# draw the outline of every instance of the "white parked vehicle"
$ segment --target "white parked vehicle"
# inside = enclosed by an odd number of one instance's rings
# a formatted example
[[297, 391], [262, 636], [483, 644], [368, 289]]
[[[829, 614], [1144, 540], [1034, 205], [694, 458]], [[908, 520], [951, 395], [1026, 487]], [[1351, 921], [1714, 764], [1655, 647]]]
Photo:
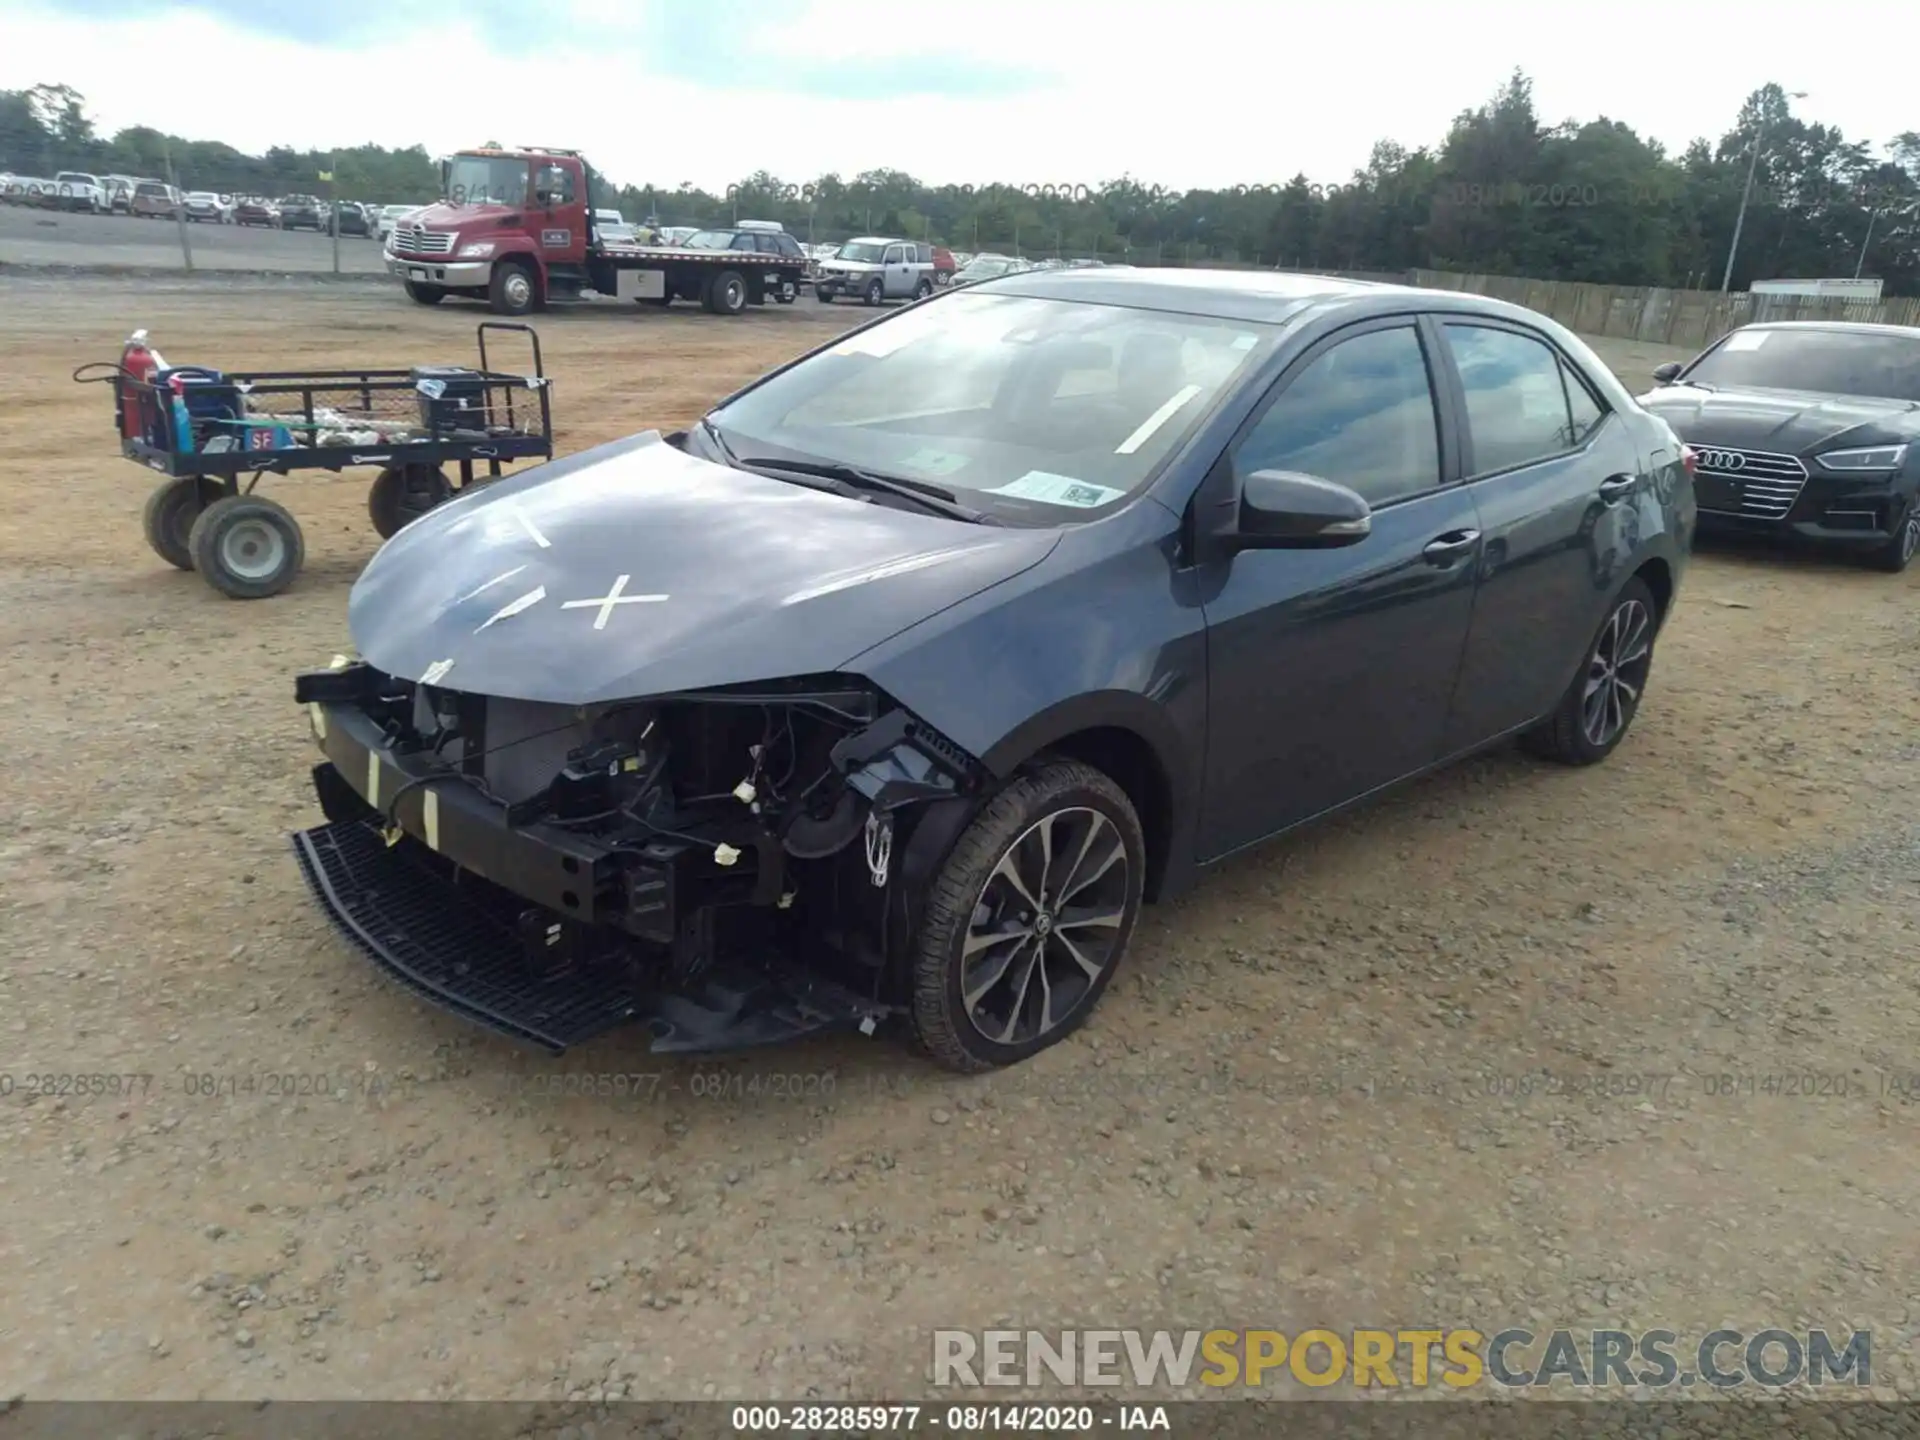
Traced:
[[58, 172], [54, 179], [57, 208], [98, 213], [109, 213], [111, 206], [108, 190], [99, 177], [87, 172]]
[[391, 236], [395, 224], [425, 207], [406, 205], [384, 205], [374, 211], [376, 237], [384, 241]]
[[223, 224], [232, 223], [234, 214], [234, 205], [231, 197], [220, 195], [214, 192], [196, 191], [186, 193], [184, 200], [184, 211], [187, 219], [195, 222]]
[[831, 259], [819, 261], [815, 269], [815, 295], [821, 303], [830, 303], [839, 296], [857, 297], [868, 305], [877, 305], [888, 299], [921, 299], [932, 294], [938, 282], [932, 246], [893, 237], [861, 237], [846, 242]]

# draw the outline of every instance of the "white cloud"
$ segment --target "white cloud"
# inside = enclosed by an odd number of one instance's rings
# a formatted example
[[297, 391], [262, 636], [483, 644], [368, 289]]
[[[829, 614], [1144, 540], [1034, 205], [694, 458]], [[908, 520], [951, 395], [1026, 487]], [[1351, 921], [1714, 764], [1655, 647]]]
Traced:
[[[792, 181], [889, 165], [937, 182], [1092, 183], [1124, 173], [1171, 186], [1345, 179], [1381, 137], [1412, 145], [1438, 143], [1454, 113], [1484, 101], [1516, 65], [1530, 73], [1544, 121], [1609, 115], [1677, 149], [1695, 135], [1721, 135], [1749, 91], [1770, 80], [1811, 93], [1797, 112], [1839, 126], [1852, 138], [1880, 144], [1916, 121], [1898, 85], [1861, 83], [1854, 46], [1789, 46], [1746, 5], [1619, 0], [1589, 18], [1498, 0], [1448, 13], [1382, 0], [1289, 10], [1251, 0], [1192, 0], [1130, 7], [1076, 0], [966, 0], [903, 13], [910, 23], [875, 26], [872, 0], [826, 0], [799, 14], [782, 6], [750, 40], [806, 62], [844, 65], [850, 78], [936, 44], [960, 66], [974, 60], [1041, 67], [1064, 76], [1057, 90], [982, 100], [837, 100], [709, 89], [644, 72], [643, 52], [594, 42], [620, 28], [615, 0], [576, 0], [574, 22], [542, 24], [545, 35], [582, 38], [566, 48], [510, 56], [488, 47], [445, 12], [427, 39], [399, 35], [356, 54], [317, 50], [228, 29], [188, 10], [113, 24], [18, 12], [0, 13], [0, 87], [64, 80], [84, 92], [105, 130], [139, 122], [243, 147], [422, 143], [434, 154], [487, 139], [577, 146], [616, 180], [672, 186], [684, 180], [715, 188], [762, 166]], [[1828, 5], [1822, 29], [1872, 39], [1892, 12], [1872, 6]]]

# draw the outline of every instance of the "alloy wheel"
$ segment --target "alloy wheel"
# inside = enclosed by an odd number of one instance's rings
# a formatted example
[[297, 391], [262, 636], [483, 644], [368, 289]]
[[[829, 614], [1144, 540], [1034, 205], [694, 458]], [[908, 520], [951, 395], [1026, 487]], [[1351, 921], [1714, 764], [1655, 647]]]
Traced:
[[1903, 563], [1910, 562], [1920, 548], [1920, 509], [1915, 509], [1908, 514], [1903, 526], [1900, 543], [1900, 557]]
[[1637, 599], [1626, 599], [1617, 606], [1602, 629], [1589, 660], [1581, 707], [1581, 727], [1587, 742], [1596, 747], [1607, 747], [1625, 730], [1641, 695], [1651, 666], [1652, 621], [1648, 608]]
[[1131, 859], [1120, 831], [1105, 814], [1088, 806], [1051, 811], [1026, 829], [1007, 848], [981, 888], [963, 940], [960, 985], [965, 1014], [981, 1036], [999, 1045], [1022, 1045], [1054, 1031], [1074, 1015], [1115, 960], [1131, 892]]

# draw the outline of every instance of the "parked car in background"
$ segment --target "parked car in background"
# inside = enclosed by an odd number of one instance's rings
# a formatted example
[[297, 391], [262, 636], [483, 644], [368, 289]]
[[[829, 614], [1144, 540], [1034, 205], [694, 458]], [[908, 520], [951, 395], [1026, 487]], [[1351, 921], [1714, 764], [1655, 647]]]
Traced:
[[394, 205], [390, 204], [378, 207], [375, 222], [375, 231], [377, 238], [384, 240], [390, 236], [395, 224], [423, 207], [408, 205]]
[[[1686, 448], [1575, 334], [1536, 313], [1482, 296], [1261, 272], [1059, 270], [936, 295], [750, 382], [684, 432], [635, 435], [414, 520], [371, 559], [346, 606], [358, 663], [300, 677], [323, 760], [313, 779], [327, 822], [297, 840], [314, 899], [387, 971], [457, 1012], [558, 1050], [630, 1021], [681, 1054], [892, 1023], [955, 1071], [1022, 1062], [1075, 1031], [1122, 968], [1143, 902], [1171, 899], [1236, 852], [1517, 735], [1538, 756], [1575, 767], [1603, 762], [1630, 734], [1683, 575], [1695, 516]], [[630, 577], [660, 604], [616, 614]], [[555, 972], [553, 953], [600, 958]]]
[[137, 177], [122, 175], [109, 175], [101, 177], [108, 193], [109, 208], [112, 213], [129, 214], [134, 190], [139, 181]]
[[339, 235], [367, 238], [377, 238], [376, 225], [367, 208], [355, 202], [340, 202], [333, 208], [329, 222], [329, 229], [337, 216]]
[[98, 175], [84, 172], [64, 171], [57, 173], [54, 178], [57, 207], [65, 210], [107, 214], [111, 208], [108, 192]]
[[174, 218], [180, 212], [182, 197], [176, 188], [158, 180], [143, 180], [136, 184], [130, 204], [130, 214], [136, 218]]
[[681, 226], [667, 226], [660, 229], [660, 243], [672, 246], [682, 246], [695, 235], [699, 233], [699, 227]]
[[1033, 270], [1035, 265], [1025, 259], [990, 253], [982, 253], [972, 257], [956, 271], [951, 283], [955, 285], [966, 285]]
[[870, 307], [889, 299], [923, 298], [932, 294], [937, 285], [933, 246], [893, 237], [858, 237], [843, 244], [832, 259], [818, 262], [814, 274], [814, 293], [821, 303], [831, 303], [838, 297], [858, 298]]
[[308, 195], [293, 195], [282, 197], [278, 202], [281, 228], [292, 230], [302, 228], [325, 231], [328, 223], [325, 207], [318, 198]]
[[1696, 454], [1701, 531], [1769, 535], [1853, 552], [1889, 573], [1905, 571], [1920, 551], [1920, 327], [1818, 321], [1751, 324], [1735, 329], [1689, 363], [1667, 362], [1652, 372], [1658, 386], [1639, 402], [1671, 425]]
[[280, 228], [280, 212], [277, 203], [269, 198], [257, 196], [243, 196], [236, 201], [234, 219], [237, 225], [264, 228]]
[[200, 223], [231, 223], [233, 219], [233, 206], [231, 200], [214, 192], [193, 191], [185, 194], [183, 202], [186, 219]]

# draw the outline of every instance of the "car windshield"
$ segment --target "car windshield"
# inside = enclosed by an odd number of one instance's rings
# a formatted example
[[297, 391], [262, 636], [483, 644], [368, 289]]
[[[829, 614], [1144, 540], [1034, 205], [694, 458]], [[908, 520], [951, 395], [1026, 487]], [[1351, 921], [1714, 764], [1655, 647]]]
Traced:
[[528, 167], [525, 161], [511, 158], [462, 155], [454, 157], [449, 168], [446, 187], [446, 200], [452, 205], [487, 204], [520, 205], [527, 201]]
[[687, 248], [724, 250], [732, 247], [733, 231], [698, 231], [687, 237], [682, 243]]
[[1006, 273], [1012, 265], [1010, 261], [999, 259], [977, 260], [970, 263], [957, 273], [975, 278], [989, 278]]
[[1736, 331], [1682, 374], [1681, 383], [1695, 382], [1720, 388], [1775, 388], [1831, 394], [1920, 401], [1920, 329], [1910, 336], [1866, 331], [1771, 329], [1750, 328]]
[[884, 254], [885, 246], [878, 244], [849, 243], [842, 246], [833, 258], [858, 263], [880, 263]]
[[709, 417], [738, 457], [837, 463], [939, 486], [1010, 523], [1049, 525], [1106, 511], [1143, 488], [1224, 390], [1271, 343], [1269, 326], [1113, 306], [958, 292], [934, 303], [908, 308], [807, 358], [717, 410]]

